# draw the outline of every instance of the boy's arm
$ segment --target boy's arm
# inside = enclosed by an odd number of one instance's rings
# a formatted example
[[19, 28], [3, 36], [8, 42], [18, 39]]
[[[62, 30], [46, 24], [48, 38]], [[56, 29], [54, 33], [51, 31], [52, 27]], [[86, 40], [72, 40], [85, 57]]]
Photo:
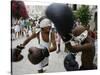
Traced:
[[69, 51], [76, 53], [74, 52], [78, 52], [82, 51], [89, 50], [94, 47], [92, 45], [91, 43], [85, 43], [85, 44], [78, 46], [80, 45], [72, 46], [72, 49]]
[[20, 44], [24, 47], [26, 44], [30, 43], [28, 42], [30, 41], [38, 35], [35, 33], [34, 33], [24, 41], [23, 44]]
[[[51, 33], [51, 40], [50, 45], [49, 52], [51, 52], [55, 51], [57, 47], [56, 47], [55, 34], [53, 33]], [[51, 46], [52, 43], [52, 48]]]
[[74, 53], [87, 50], [91, 50], [91, 48], [94, 48], [94, 43], [93, 38], [92, 40], [89, 36], [85, 41], [84, 44], [80, 45], [71, 46], [70, 42], [68, 45], [66, 45], [69, 51], [70, 51]]

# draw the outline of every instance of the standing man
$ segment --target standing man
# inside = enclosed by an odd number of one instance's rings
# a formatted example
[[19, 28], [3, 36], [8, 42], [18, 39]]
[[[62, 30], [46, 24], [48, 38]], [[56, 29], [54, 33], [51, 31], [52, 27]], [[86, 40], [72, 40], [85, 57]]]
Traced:
[[[77, 26], [79, 27], [75, 27], [72, 31], [72, 33], [74, 37], [75, 38], [78, 40], [77, 41], [76, 40], [77, 44], [73, 44], [73, 40], [70, 41], [70, 42], [66, 44], [67, 47], [69, 51], [75, 53], [82, 52], [81, 59], [82, 64], [79, 70], [89, 70], [96, 69], [97, 68], [95, 64], [94, 66], [93, 59], [94, 61], [95, 51], [95, 39], [90, 35], [88, 30], [86, 30], [86, 28], [82, 26]], [[78, 43], [79, 40], [80, 43]], [[74, 42], [75, 40], [74, 38]]]
[[[83, 26], [79, 26], [78, 28], [78, 26], [73, 29], [74, 21], [74, 17], [72, 11], [66, 4], [58, 3], [55, 3], [51, 4], [51, 5], [47, 7], [46, 12], [47, 17], [54, 23], [56, 29], [60, 35], [62, 39], [65, 43], [69, 51], [75, 53], [82, 51], [82, 55], [81, 58], [82, 64], [80, 68], [80, 70], [85, 70], [96, 69], [96, 66], [94, 66], [93, 61], [93, 59], [95, 54], [95, 50], [94, 39], [89, 35], [89, 31], [84, 28]], [[77, 38], [73, 40], [77, 40], [74, 42], [79, 42], [79, 44], [72, 45], [73, 42], [70, 42], [73, 38]], [[69, 65], [74, 66], [76, 64], [75, 58], [74, 57], [74, 60], [75, 61], [71, 60], [72, 64]], [[67, 69], [66, 66], [65, 68]], [[73, 62], [74, 62], [75, 62], [74, 64]]]

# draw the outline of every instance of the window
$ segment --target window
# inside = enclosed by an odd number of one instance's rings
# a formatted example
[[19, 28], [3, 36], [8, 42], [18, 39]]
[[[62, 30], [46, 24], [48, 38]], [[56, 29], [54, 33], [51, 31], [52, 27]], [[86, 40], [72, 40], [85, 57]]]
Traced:
[[77, 5], [75, 4], [74, 3], [73, 8], [74, 11], [77, 10]]

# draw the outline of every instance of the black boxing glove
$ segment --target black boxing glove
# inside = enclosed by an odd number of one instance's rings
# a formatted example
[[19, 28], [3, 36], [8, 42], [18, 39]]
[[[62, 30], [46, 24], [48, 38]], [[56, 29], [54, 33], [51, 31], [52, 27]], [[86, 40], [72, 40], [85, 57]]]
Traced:
[[18, 44], [16, 48], [20, 49], [20, 50], [24, 49], [24, 47], [21, 43], [19, 46]]
[[49, 56], [49, 52], [47, 48], [41, 49], [42, 48], [32, 47], [28, 49], [30, 50], [29, 51], [28, 58], [31, 63], [35, 65], [36, 64], [40, 63], [44, 58]]
[[64, 66], [67, 71], [74, 71], [79, 69], [79, 66], [76, 60], [75, 59], [75, 55], [71, 53], [70, 53], [65, 57], [64, 62]]
[[22, 49], [24, 49], [24, 45], [23, 47], [20, 43], [20, 45], [17, 45], [16, 48], [15, 52], [17, 55], [21, 53]]
[[30, 47], [29, 49], [28, 58], [31, 63], [35, 65], [36, 64], [40, 63], [44, 58], [42, 51], [42, 49], [35, 47]]
[[24, 49], [24, 47], [20, 45], [17, 45], [16, 48], [12, 49], [12, 61], [14, 62], [19, 61], [23, 59], [23, 56], [21, 54], [22, 49]]
[[49, 56], [49, 52], [47, 48], [44, 48], [42, 51], [44, 57], [48, 57]]
[[71, 33], [72, 29], [74, 25], [74, 18], [73, 13], [70, 7], [69, 8], [66, 4], [60, 3], [54, 3], [50, 5], [49, 5], [46, 10], [45, 13], [47, 17], [48, 18], [53, 22], [55, 27], [57, 31], [60, 35], [63, 41], [66, 42], [68, 41], [73, 37], [68, 34]]

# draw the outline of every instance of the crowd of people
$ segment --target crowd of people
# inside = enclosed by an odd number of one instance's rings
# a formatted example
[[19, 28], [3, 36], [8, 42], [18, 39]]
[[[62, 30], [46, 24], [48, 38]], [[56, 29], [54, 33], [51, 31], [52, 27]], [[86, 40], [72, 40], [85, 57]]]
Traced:
[[31, 19], [32, 18], [28, 19], [23, 19], [22, 17], [19, 19], [14, 19], [12, 23], [12, 40], [20, 38], [22, 36], [29, 36], [33, 31], [34, 33], [35, 28], [34, 28], [36, 25], [35, 20]]

